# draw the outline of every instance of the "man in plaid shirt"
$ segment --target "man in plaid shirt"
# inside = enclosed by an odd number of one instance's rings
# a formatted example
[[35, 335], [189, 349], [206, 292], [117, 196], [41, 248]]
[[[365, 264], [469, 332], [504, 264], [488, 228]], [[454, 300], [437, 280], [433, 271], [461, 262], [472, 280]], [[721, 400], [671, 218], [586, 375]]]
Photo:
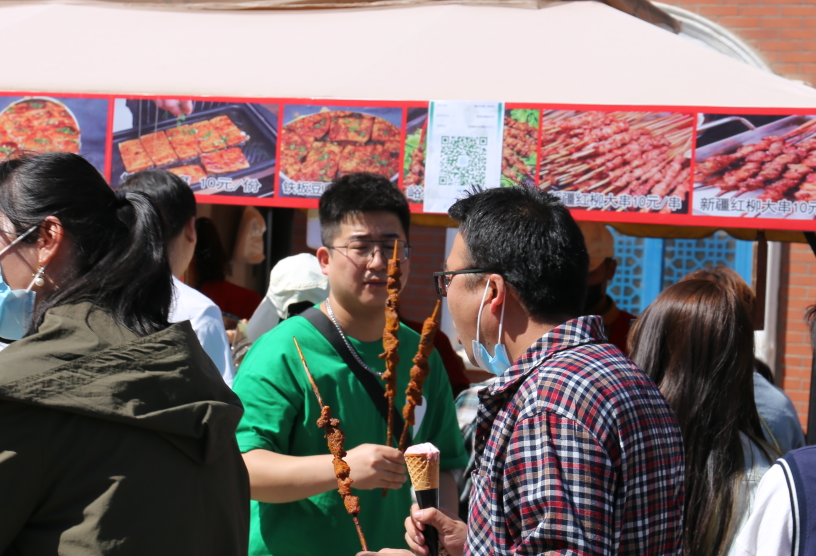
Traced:
[[[536, 555], [540, 554], [589, 555], [682, 555], [684, 455], [679, 424], [653, 382], [604, 336], [602, 319], [597, 316], [574, 318], [581, 313], [586, 292], [588, 257], [581, 232], [565, 207], [551, 195], [531, 188], [491, 188], [454, 203], [449, 215], [461, 225], [443, 273], [438, 273], [437, 289], [448, 298], [451, 317], [470, 360], [499, 377], [480, 392], [474, 446], [475, 459], [468, 523], [434, 509], [417, 510], [406, 521], [406, 542], [417, 554], [428, 554], [421, 531], [426, 523], [439, 529], [441, 544], [453, 555]], [[380, 551], [386, 554], [408, 554], [404, 551]]]

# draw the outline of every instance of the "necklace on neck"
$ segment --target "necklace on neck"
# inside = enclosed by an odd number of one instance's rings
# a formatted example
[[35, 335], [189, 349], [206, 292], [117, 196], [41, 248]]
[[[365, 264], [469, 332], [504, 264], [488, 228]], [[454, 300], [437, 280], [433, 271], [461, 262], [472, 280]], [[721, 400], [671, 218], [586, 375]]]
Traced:
[[326, 308], [330, 319], [336, 328], [344, 343], [358, 363], [366, 370], [376, 376], [382, 377], [383, 372], [378, 372], [372, 369], [364, 362], [355, 348], [349, 342], [342, 328], [339, 324], [333, 312], [329, 299], [327, 297], [326, 302]]

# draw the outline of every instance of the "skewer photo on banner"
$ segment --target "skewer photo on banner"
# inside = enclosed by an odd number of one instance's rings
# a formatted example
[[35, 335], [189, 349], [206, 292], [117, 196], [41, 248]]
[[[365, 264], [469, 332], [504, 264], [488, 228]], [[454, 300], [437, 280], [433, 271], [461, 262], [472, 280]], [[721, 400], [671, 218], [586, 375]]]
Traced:
[[694, 214], [732, 217], [801, 219], [812, 220], [816, 217], [816, 117], [803, 115], [773, 116], [706, 114], [697, 135], [696, 164], [694, 179]]
[[587, 112], [555, 110], [543, 112], [539, 178], [541, 187], [560, 197], [568, 207], [592, 210], [687, 214], [690, 183], [690, 161], [695, 115], [690, 113], [656, 112]]

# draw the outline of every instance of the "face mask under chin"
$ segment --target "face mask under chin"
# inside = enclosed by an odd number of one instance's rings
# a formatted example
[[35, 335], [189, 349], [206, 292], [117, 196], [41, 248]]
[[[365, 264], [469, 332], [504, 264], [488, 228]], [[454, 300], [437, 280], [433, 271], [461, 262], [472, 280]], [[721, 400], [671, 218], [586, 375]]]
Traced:
[[473, 358], [476, 366], [497, 376], [501, 376], [511, 365], [505, 346], [501, 341], [504, 316], [505, 303], [503, 301], [498, 334], [498, 341], [494, 348], [494, 355], [491, 356], [484, 345], [479, 340], [481, 324], [481, 315], [485, 303], [490, 281], [488, 280], [479, 309], [477, 320], [477, 324], [476, 339], [472, 341]]

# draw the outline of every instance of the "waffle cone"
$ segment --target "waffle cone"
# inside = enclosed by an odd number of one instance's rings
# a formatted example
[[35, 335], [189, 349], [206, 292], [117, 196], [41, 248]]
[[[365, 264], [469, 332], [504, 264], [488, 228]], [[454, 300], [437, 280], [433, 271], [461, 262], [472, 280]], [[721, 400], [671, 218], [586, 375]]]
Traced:
[[428, 459], [422, 454], [406, 454], [405, 457], [408, 472], [415, 490], [420, 491], [439, 488], [439, 460]]

